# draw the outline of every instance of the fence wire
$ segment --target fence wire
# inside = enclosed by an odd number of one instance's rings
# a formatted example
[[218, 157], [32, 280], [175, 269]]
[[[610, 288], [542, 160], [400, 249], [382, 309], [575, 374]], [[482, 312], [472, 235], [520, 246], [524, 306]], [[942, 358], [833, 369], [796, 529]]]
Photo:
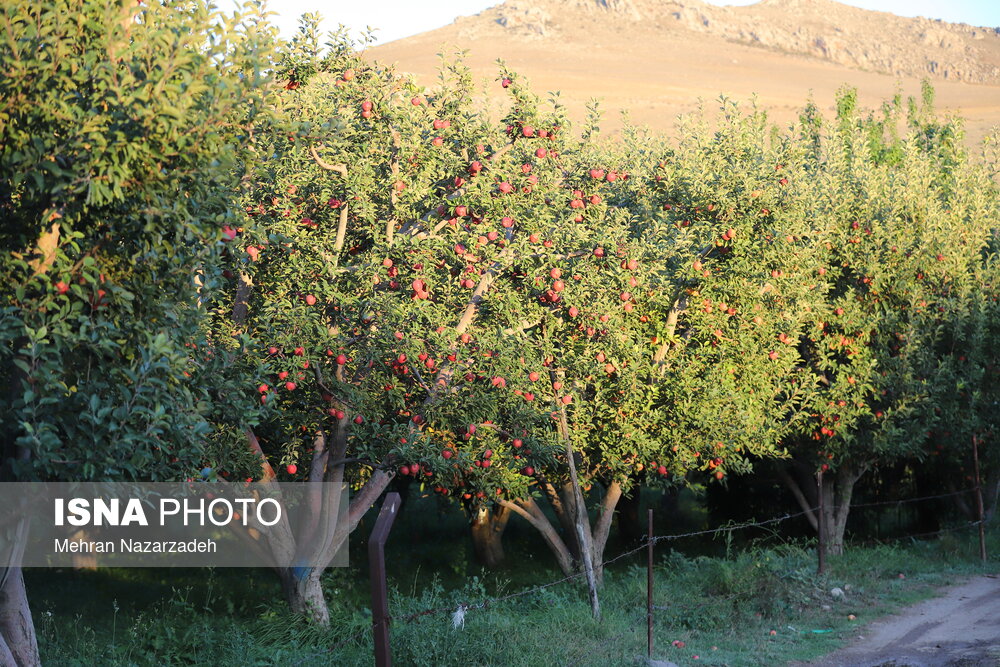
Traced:
[[[539, 593], [550, 588], [585, 577], [586, 572], [577, 572], [523, 590], [470, 602], [430, 608], [404, 615], [388, 618], [391, 623], [418, 623], [429, 616], [451, 615], [454, 628], [464, 624], [464, 617], [471, 610], [486, 610], [495, 605]], [[645, 536], [641, 544], [600, 563], [602, 569], [648, 548], [650, 541], [654, 545], [663, 542], [728, 533], [754, 528], [771, 526], [818, 512], [819, 507], [813, 507], [806, 511], [788, 513], [762, 521], [750, 521], [707, 529], [674, 534]], [[645, 627], [647, 612], [644, 601], [634, 624], [630, 623], [626, 630], [591, 644], [584, 645], [584, 655], [592, 656], [594, 650], [605, 646]], [[981, 522], [973, 521], [961, 525], [928, 532], [908, 534], [896, 537], [858, 542], [856, 544], [881, 544], [911, 539], [927, 538], [977, 527]], [[953, 492], [906, 499], [852, 504], [851, 509], [905, 504], [946, 498], [974, 492], [975, 487]], [[331, 653], [361, 639], [366, 634], [371, 633], [371, 628], [364, 628], [337, 642], [306, 657], [310, 658]], [[693, 610], [723, 601], [740, 597], [743, 593], [736, 593], [691, 605], [653, 606], [654, 610], [662, 611]], [[566, 667], [578, 667], [584, 657], [566, 662]]]

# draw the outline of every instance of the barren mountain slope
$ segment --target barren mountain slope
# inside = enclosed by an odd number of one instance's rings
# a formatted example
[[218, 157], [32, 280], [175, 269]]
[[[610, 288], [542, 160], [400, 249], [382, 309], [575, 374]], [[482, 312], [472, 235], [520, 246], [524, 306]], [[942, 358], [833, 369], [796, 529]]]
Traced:
[[[792, 121], [811, 92], [822, 108], [831, 108], [836, 89], [846, 83], [857, 87], [862, 104], [874, 106], [895, 93], [918, 94], [920, 77], [929, 77], [937, 91], [938, 107], [966, 117], [970, 141], [977, 141], [1000, 121], [1000, 33], [996, 30], [865, 11], [828, 0], [766, 0], [747, 7], [716, 7], [693, 0], [660, 3], [655, 0], [511, 0], [473, 16], [460, 18], [446, 27], [371, 49], [371, 57], [415, 74], [420, 83], [433, 84], [441, 50], [468, 49], [467, 62], [478, 76], [493, 81], [498, 57], [529, 78], [537, 92], [560, 91], [573, 116], [580, 119], [587, 99], [602, 98], [609, 130], [619, 124], [617, 111], [628, 108], [634, 121], [669, 130], [677, 113], [694, 109], [701, 98], [710, 107], [721, 93], [745, 102], [756, 93], [757, 101], [779, 124]], [[491, 83], [486, 89], [490, 97], [500, 98], [500, 86]]]

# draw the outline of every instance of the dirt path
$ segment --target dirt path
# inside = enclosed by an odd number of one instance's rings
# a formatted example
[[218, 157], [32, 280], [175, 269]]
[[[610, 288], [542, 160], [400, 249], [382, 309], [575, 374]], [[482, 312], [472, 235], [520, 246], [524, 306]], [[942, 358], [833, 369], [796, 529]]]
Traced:
[[807, 663], [812, 667], [1000, 667], [1000, 575], [985, 575], [946, 589], [941, 597], [928, 600], [903, 610], [898, 614], [862, 627], [852, 645], [815, 662]]

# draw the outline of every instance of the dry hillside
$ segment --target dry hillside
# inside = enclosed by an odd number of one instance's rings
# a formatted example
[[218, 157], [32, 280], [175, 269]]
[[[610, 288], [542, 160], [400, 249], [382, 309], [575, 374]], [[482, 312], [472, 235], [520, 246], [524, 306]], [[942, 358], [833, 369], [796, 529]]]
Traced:
[[[831, 108], [836, 89], [846, 83], [857, 87], [862, 103], [873, 107], [899, 90], [906, 94], [917, 94], [921, 77], [931, 79], [937, 91], [938, 108], [965, 116], [970, 141], [977, 141], [1000, 122], [1000, 30], [868, 11], [827, 0], [764, 0], [748, 7], [718, 7], [693, 0], [658, 2], [654, 0], [511, 0], [473, 16], [457, 18], [451, 25], [371, 49], [371, 57], [415, 74], [419, 83], [433, 83], [442, 50], [467, 49], [467, 62], [479, 77], [493, 81], [498, 57], [529, 78], [537, 91], [558, 91], [577, 118], [590, 98], [600, 98], [611, 128], [618, 124], [618, 111], [628, 109], [634, 121], [669, 130], [677, 113], [694, 109], [700, 99], [710, 104], [722, 93], [742, 101], [755, 96], [776, 122], [790, 122], [810, 94], [822, 107]], [[491, 83], [487, 95], [499, 95], [499, 87]]]

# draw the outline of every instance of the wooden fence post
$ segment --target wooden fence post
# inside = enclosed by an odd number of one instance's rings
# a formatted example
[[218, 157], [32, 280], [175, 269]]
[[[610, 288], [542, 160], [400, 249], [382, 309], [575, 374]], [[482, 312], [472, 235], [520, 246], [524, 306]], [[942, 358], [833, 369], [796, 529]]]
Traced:
[[823, 482], [823, 471], [821, 467], [816, 476], [817, 481], [818, 503], [817, 525], [818, 533], [818, 574], [823, 575], [826, 569], [826, 545], [825, 522], [825, 504]]
[[984, 506], [982, 494], [980, 469], [978, 451], [978, 436], [972, 435], [973, 451], [973, 456], [975, 483], [975, 490], [977, 507], [978, 530], [980, 553], [980, 557], [983, 563], [987, 563], [987, 557], [985, 537], [984, 514]]
[[647, 547], [647, 657], [651, 659], [652, 655], [654, 642], [653, 635], [653, 581], [654, 577], [653, 572], [653, 551], [654, 547], [653, 530], [653, 511], [650, 507], [648, 512]]
[[368, 551], [369, 556], [372, 606], [371, 604], [375, 663], [376, 667], [390, 667], [392, 663], [389, 636], [389, 622], [386, 573], [384, 547], [400, 506], [400, 495], [396, 492], [391, 492], [386, 496], [369, 540]]

